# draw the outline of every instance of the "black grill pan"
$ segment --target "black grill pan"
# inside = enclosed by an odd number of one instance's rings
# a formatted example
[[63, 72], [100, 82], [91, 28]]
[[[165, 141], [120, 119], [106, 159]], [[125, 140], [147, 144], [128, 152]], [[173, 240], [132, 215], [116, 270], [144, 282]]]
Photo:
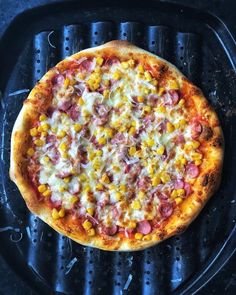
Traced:
[[[236, 92], [235, 73], [236, 56], [235, 43], [225, 25], [217, 18], [210, 14], [171, 3], [148, 1], [142, 4], [128, 0], [117, 5], [109, 3], [105, 6], [81, 1], [50, 4], [27, 11], [18, 16], [11, 24], [5, 33], [0, 43], [0, 88], [3, 95], [1, 102], [1, 111], [0, 198], [0, 252], [17, 273], [40, 294], [58, 293], [75, 294], [191, 294], [196, 292], [217, 273], [234, 252], [236, 245], [235, 213], [236, 199], [235, 190], [236, 168], [236, 101], [234, 96]], [[111, 253], [81, 246], [58, 234], [33, 215], [29, 213], [16, 187], [9, 179], [10, 136], [14, 122], [29, 91], [48, 69], [67, 56], [84, 48], [100, 45], [112, 39], [127, 40], [164, 58], [175, 64], [181, 71], [203, 90], [205, 95], [217, 111], [223, 127], [226, 145], [222, 182], [220, 188], [186, 232], [144, 251], [124, 253]]]

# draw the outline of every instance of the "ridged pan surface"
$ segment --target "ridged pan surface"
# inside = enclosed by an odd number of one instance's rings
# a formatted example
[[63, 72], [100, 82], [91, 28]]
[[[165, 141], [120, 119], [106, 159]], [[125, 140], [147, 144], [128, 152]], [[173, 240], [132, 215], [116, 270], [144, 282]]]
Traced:
[[[76, 12], [68, 6], [59, 7], [55, 13], [48, 8], [22, 17], [30, 20], [24, 24], [27, 28], [25, 36], [19, 36], [18, 52], [5, 52], [3, 57], [1, 53], [2, 75], [2, 85], [5, 86], [2, 100], [1, 121], [1, 154], [0, 251], [12, 266], [32, 287], [36, 286], [40, 294], [48, 294], [48, 290], [69, 294], [166, 294], [173, 292], [189, 294], [196, 291], [209, 277], [208, 272], [215, 273], [219, 265], [215, 265], [220, 257], [223, 256], [221, 264], [229, 257], [232, 250], [225, 249], [235, 235], [235, 214], [236, 134], [236, 120], [235, 97], [236, 89], [234, 65], [231, 58], [233, 54], [222, 39], [218, 30], [224, 31], [216, 19], [190, 11], [196, 20], [189, 19], [186, 10], [170, 6], [169, 11], [166, 5], [159, 4], [151, 9], [136, 9], [132, 14], [125, 8], [107, 8], [90, 10], [83, 7], [76, 7]], [[121, 253], [122, 252], [111, 253], [81, 246], [58, 234], [28, 211], [15, 185], [9, 180], [10, 136], [16, 118], [29, 91], [48, 69], [64, 58], [82, 49], [99, 45], [114, 39], [127, 40], [164, 58], [175, 64], [188, 78], [201, 88], [218, 113], [223, 127], [226, 144], [222, 183], [219, 190], [210, 200], [199, 216], [185, 232], [145, 251]], [[9, 33], [8, 42], [13, 45], [16, 37]], [[15, 55], [13, 60], [7, 68], [7, 60], [11, 55]], [[12, 31], [17, 32], [16, 24]]]

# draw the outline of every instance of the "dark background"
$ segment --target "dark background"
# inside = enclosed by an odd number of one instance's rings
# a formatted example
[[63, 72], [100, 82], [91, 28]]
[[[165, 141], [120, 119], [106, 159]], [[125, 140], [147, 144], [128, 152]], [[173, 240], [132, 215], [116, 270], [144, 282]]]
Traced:
[[[233, 0], [214, 0], [210, 1], [188, 0], [179, 0], [177, 1], [168, 1], [171, 2], [179, 3], [209, 11], [216, 15], [223, 20], [228, 27], [234, 37], [236, 37], [236, 12], [235, 14], [236, 2]], [[236, 253], [221, 270], [198, 294], [236, 294]], [[24, 11], [31, 8], [48, 3], [57, 2], [62, 2], [65, 0], [0, 0], [0, 39], [8, 26], [15, 16]], [[0, 256], [0, 294], [29, 295], [29, 294], [36, 295], [10, 268]]]

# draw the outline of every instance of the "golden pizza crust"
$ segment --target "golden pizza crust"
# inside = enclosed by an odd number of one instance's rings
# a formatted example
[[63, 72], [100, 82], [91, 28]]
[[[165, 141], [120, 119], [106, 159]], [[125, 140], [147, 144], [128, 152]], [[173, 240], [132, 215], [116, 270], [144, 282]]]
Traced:
[[[201, 91], [186, 79], [183, 75], [176, 67], [164, 60], [125, 41], [112, 41], [100, 46], [84, 50], [75, 54], [59, 63], [53, 68], [48, 71], [30, 93], [22, 108], [13, 128], [11, 143], [11, 153], [10, 176], [12, 180], [16, 183], [30, 211], [35, 214], [58, 232], [68, 237], [81, 244], [95, 247], [106, 250], [116, 250], [127, 251], [140, 250], [155, 245], [161, 241], [181, 232], [194, 220], [204, 206], [207, 201], [219, 186], [223, 159], [224, 147], [224, 141], [222, 132], [219, 121], [216, 114], [204, 97]], [[154, 230], [151, 234], [151, 240], [147, 241], [98, 235], [89, 238], [79, 224], [70, 216], [54, 221], [51, 216], [51, 211], [44, 201], [38, 201], [37, 193], [32, 187], [30, 180], [27, 175], [27, 166], [26, 153], [30, 143], [31, 138], [29, 134], [29, 130], [40, 113], [46, 110], [50, 103], [51, 92], [49, 91], [50, 87], [51, 79], [55, 74], [64, 70], [75, 60], [85, 56], [103, 56], [118, 56], [122, 60], [129, 58], [134, 58], [150, 64], [155, 73], [161, 80], [162, 85], [165, 85], [169, 77], [175, 77], [178, 81], [188, 106], [188, 110], [194, 114], [199, 113], [208, 120], [209, 125], [204, 127], [200, 140], [204, 148], [204, 159], [201, 167], [201, 172], [193, 187], [194, 192], [178, 206], [162, 228]]]

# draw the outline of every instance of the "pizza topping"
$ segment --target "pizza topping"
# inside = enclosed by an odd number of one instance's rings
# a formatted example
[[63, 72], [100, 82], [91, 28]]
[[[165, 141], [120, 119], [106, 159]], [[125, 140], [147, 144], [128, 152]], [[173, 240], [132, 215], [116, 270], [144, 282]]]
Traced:
[[186, 170], [187, 176], [191, 179], [192, 179], [196, 178], [199, 174], [199, 168], [194, 164], [191, 163], [187, 165]]
[[180, 90], [181, 85], [174, 79], [164, 87], [160, 87], [154, 69], [131, 59], [121, 61], [115, 57], [107, 57], [88, 58], [84, 57], [77, 61], [71, 61], [71, 69], [53, 76], [53, 98], [48, 115], [40, 114], [39, 120], [29, 131], [32, 138], [32, 145], [26, 154], [30, 158], [29, 175], [43, 198], [49, 200], [52, 211], [52, 216], [55, 220], [70, 214], [83, 220], [82, 225], [87, 235], [92, 237], [99, 231], [105, 235], [113, 236], [122, 231], [126, 236], [144, 240], [151, 232], [154, 224], [159, 224], [171, 216], [175, 206], [179, 204], [192, 193], [191, 181], [199, 176], [203, 156], [198, 138], [202, 131], [202, 125], [196, 120], [192, 121], [185, 107], [185, 103]]

